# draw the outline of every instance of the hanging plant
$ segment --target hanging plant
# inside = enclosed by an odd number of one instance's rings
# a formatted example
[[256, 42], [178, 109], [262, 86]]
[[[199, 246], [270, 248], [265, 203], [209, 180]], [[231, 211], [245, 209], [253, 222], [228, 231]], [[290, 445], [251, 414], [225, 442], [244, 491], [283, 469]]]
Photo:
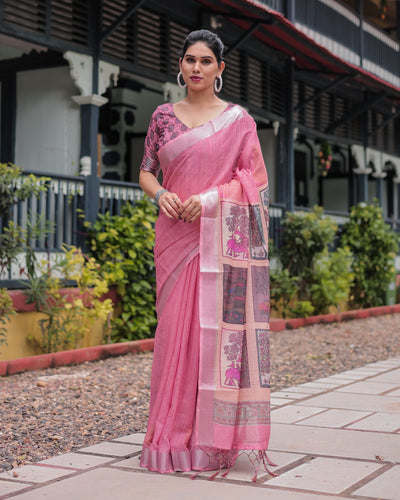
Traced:
[[382, 0], [380, 1], [381, 9], [381, 19], [384, 20], [385, 20], [387, 14], [388, 8], [388, 0]]
[[325, 140], [321, 142], [320, 149], [318, 155], [318, 170], [322, 176], [326, 177], [331, 166], [332, 156], [332, 149], [329, 143]]

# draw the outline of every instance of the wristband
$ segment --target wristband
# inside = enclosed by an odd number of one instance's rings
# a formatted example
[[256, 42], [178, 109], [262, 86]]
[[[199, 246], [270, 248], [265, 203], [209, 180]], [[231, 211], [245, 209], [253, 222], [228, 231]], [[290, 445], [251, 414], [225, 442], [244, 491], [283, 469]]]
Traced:
[[159, 200], [162, 194], [166, 193], [164, 192], [170, 192], [166, 189], [162, 188], [163, 189], [158, 190], [155, 195], [154, 198], [155, 203], [158, 205], [159, 205]]

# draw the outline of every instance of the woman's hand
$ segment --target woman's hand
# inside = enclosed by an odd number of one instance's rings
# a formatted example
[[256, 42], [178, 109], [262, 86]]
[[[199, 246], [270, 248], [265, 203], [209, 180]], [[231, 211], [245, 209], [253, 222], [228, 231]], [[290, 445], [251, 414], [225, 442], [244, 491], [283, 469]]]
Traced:
[[170, 219], [177, 219], [182, 218], [181, 215], [182, 207], [182, 203], [177, 194], [166, 191], [160, 197], [158, 203], [161, 211]]
[[199, 195], [192, 195], [182, 204], [180, 217], [186, 222], [193, 222], [201, 216], [202, 209], [201, 204], [201, 200]]

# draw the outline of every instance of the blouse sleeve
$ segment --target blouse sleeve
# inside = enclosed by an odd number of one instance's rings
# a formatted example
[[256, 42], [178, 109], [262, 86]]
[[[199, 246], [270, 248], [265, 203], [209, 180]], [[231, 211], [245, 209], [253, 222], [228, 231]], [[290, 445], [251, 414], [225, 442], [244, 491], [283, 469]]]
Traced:
[[151, 118], [149, 126], [144, 145], [144, 154], [140, 169], [146, 171], [150, 172], [157, 177], [160, 170], [160, 166], [158, 158], [159, 140], [159, 126], [157, 118], [158, 114], [157, 109], [153, 114]]

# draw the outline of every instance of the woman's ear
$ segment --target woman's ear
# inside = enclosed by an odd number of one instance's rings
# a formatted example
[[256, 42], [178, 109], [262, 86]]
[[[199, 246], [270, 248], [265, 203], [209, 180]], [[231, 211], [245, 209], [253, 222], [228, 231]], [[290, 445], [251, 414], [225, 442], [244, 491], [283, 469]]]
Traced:
[[225, 68], [225, 63], [226, 62], [222, 61], [219, 66], [220, 75], [221, 74], [222, 74]]
[[178, 63], [180, 71], [182, 70], [182, 57], [180, 57]]

